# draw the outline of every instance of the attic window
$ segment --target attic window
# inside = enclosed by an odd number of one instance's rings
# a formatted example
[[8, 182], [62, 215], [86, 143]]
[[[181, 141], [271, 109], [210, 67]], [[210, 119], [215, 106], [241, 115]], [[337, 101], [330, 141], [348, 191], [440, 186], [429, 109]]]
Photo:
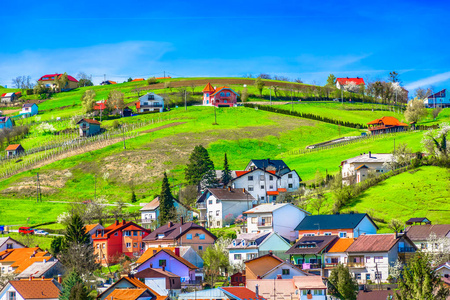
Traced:
[[316, 243], [302, 243], [304, 244], [300, 244], [296, 247], [299, 248], [315, 248], [317, 247]]
[[164, 238], [164, 234], [158, 234], [158, 239], [160, 239]]

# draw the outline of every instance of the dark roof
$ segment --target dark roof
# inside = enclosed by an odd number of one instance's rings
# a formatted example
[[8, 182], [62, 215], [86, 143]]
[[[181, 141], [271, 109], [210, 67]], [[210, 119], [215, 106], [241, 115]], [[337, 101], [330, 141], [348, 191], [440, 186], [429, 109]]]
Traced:
[[406, 222], [407, 225], [411, 225], [415, 223], [421, 223], [423, 222], [431, 224], [431, 221], [426, 218], [422, 217], [423, 218], [411, 218], [408, 220]]
[[406, 232], [409, 238], [414, 241], [427, 240], [430, 236], [431, 233], [435, 233], [438, 238], [444, 237], [448, 235], [450, 231], [450, 224], [440, 224], [434, 225], [429, 224], [425, 225], [419, 225], [411, 226], [406, 228]]
[[25, 105], [24, 103], [22, 107], [32, 107], [34, 105], [38, 106], [34, 103], [26, 103]]
[[284, 162], [283, 160], [276, 160], [266, 159], [256, 160], [252, 159], [249, 164], [252, 163], [254, 164], [256, 168], [264, 169], [269, 167], [273, 167], [274, 168], [278, 171], [284, 169], [290, 169]]
[[333, 245], [339, 238], [336, 236], [330, 235], [332, 236], [304, 236], [289, 249], [285, 254], [317, 254], [321, 253], [328, 247]]
[[217, 199], [222, 200], [256, 200], [253, 196], [244, 189], [240, 188], [239, 189], [229, 188], [208, 188], [207, 190], [217, 198]]
[[359, 223], [367, 216], [367, 217], [378, 230], [378, 228], [372, 220], [369, 215], [365, 214], [334, 214], [332, 215], [316, 215], [306, 216], [299, 224], [295, 229], [300, 231], [305, 230], [318, 230], [320, 227], [320, 230], [331, 229], [352, 229], [356, 228]]
[[84, 118], [82, 119], [78, 122], [76, 123], [78, 124], [82, 122], [83, 121], [88, 122], [86, 123], [100, 125], [102, 124], [98, 121], [94, 119], [86, 119]]
[[[169, 240], [173, 240], [178, 238], [184, 234], [188, 231], [192, 229], [200, 229], [215, 239], [217, 239], [217, 237], [203, 227], [199, 225], [192, 222], [188, 222], [183, 224], [179, 223], [170, 223], [170, 228], [168, 224], [159, 227], [156, 229], [143, 239], [145, 241]], [[164, 234], [164, 238], [158, 238], [159, 234]]]
[[168, 271], [164, 270], [160, 268], [148, 268], [134, 274], [134, 277], [139, 278], [153, 278], [162, 276], [170, 278], [179, 278], [181, 277], [177, 275]]
[[396, 291], [390, 290], [379, 290], [367, 291], [361, 290], [358, 292], [357, 299], [358, 300], [384, 300], [388, 299], [388, 296], [393, 296], [395, 292]]
[[394, 234], [383, 234], [363, 235], [359, 236], [356, 240], [347, 250], [348, 253], [354, 253], [383, 252], [387, 252], [399, 242], [402, 238], [409, 242], [413, 248], [415, 245], [409, 239], [406, 235], [398, 235]]

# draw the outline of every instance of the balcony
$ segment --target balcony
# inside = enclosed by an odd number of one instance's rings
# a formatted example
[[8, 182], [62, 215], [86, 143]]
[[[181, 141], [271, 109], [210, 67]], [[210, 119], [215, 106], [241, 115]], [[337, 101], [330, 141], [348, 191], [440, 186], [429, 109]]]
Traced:
[[155, 219], [145, 218], [146, 219], [141, 219], [141, 223], [143, 224], [147, 224], [151, 223], [155, 221]]
[[401, 253], [411, 253], [416, 252], [416, 251], [414, 247], [399, 247], [398, 252]]
[[164, 106], [161, 104], [150, 104], [146, 105], [140, 105], [141, 108], [161, 108]]
[[206, 209], [207, 207], [206, 203], [197, 203], [197, 205], [196, 205], [198, 209]]
[[347, 265], [350, 268], [364, 268], [365, 266], [364, 262], [348, 262]]
[[339, 263], [324, 263], [325, 268], [336, 268], [334, 267], [338, 266]]
[[319, 263], [304, 263], [302, 264], [297, 264], [296, 266], [303, 270], [322, 269], [323, 265]]
[[272, 223], [270, 222], [268, 222], [258, 221], [257, 225], [259, 226], [257, 227], [272, 227]]

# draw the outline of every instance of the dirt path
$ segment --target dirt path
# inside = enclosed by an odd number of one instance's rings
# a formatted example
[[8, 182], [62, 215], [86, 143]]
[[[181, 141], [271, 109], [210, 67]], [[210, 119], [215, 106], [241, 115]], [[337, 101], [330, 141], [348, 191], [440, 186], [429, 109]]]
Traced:
[[154, 128], [144, 131], [141, 132], [144, 133], [149, 133], [153, 132], [167, 128], [168, 128], [184, 124], [187, 122], [176, 122], [174, 123], [168, 124]]
[[[12, 110], [3, 110], [3, 114], [5, 115], [17, 112], [21, 110], [22, 109], [14, 109]], [[1, 107], [0, 109], [1, 111]]]

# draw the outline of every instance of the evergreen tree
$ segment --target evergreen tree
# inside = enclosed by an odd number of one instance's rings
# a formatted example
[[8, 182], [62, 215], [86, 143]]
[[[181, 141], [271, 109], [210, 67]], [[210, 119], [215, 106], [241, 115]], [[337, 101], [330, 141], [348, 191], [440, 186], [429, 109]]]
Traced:
[[85, 292], [87, 292], [86, 288], [81, 277], [76, 271], [72, 270], [66, 279], [63, 281], [62, 286], [62, 290], [59, 296], [59, 300], [85, 299], [89, 299], [86, 294], [86, 298], [74, 298], [74, 295], [75, 291], [80, 291], [80, 285], [84, 287]]
[[202, 181], [202, 186], [209, 188], [215, 188], [219, 186], [219, 184], [218, 180], [216, 176], [216, 172], [213, 170], [208, 170], [204, 175]]
[[86, 244], [90, 244], [90, 238], [89, 234], [84, 226], [83, 222], [81, 218], [78, 214], [74, 214], [71, 218], [70, 223], [68, 224], [64, 238], [64, 241], [65, 245], [69, 245], [73, 243]]
[[221, 179], [224, 186], [225, 186], [229, 183], [232, 178], [231, 175], [231, 171], [230, 171], [227, 159], [227, 155], [225, 152], [224, 157], [224, 165], [223, 169], [222, 178]]
[[137, 200], [136, 195], [134, 191], [132, 191], [131, 199], [131, 203], [133, 203], [137, 202]]
[[327, 81], [326, 86], [333, 87], [335, 86], [336, 78], [333, 74], [330, 74], [327, 79]]
[[189, 158], [189, 162], [185, 170], [185, 177], [189, 185], [199, 185], [203, 177], [208, 170], [214, 170], [214, 165], [209, 156], [208, 151], [201, 145], [197, 145], [194, 149]]
[[439, 276], [432, 268], [428, 256], [423, 253], [417, 253], [408, 263], [407, 267], [403, 270], [402, 275], [398, 282], [399, 293], [395, 295], [395, 298], [399, 300], [445, 300], [449, 295], [450, 291], [444, 287]]
[[167, 176], [167, 175], [164, 171], [164, 175], [163, 179], [161, 192], [159, 200], [160, 204], [159, 209], [160, 210], [159, 217], [159, 221], [161, 225], [162, 225], [175, 218], [174, 206], [174, 202], [173, 197], [171, 193], [169, 182]]
[[335, 268], [333, 269], [328, 279], [329, 287], [329, 293], [334, 296], [338, 297], [342, 299], [351, 300], [356, 300], [358, 292], [358, 285], [356, 281], [350, 273], [349, 268], [341, 264], [340, 264]]
[[50, 250], [51, 254], [54, 256], [58, 255], [63, 249], [64, 245], [64, 237], [62, 236], [57, 236], [53, 238], [51, 243]]
[[90, 300], [93, 298], [89, 296], [89, 292], [87, 287], [82, 283], [76, 283], [72, 288], [69, 296], [69, 300]]

